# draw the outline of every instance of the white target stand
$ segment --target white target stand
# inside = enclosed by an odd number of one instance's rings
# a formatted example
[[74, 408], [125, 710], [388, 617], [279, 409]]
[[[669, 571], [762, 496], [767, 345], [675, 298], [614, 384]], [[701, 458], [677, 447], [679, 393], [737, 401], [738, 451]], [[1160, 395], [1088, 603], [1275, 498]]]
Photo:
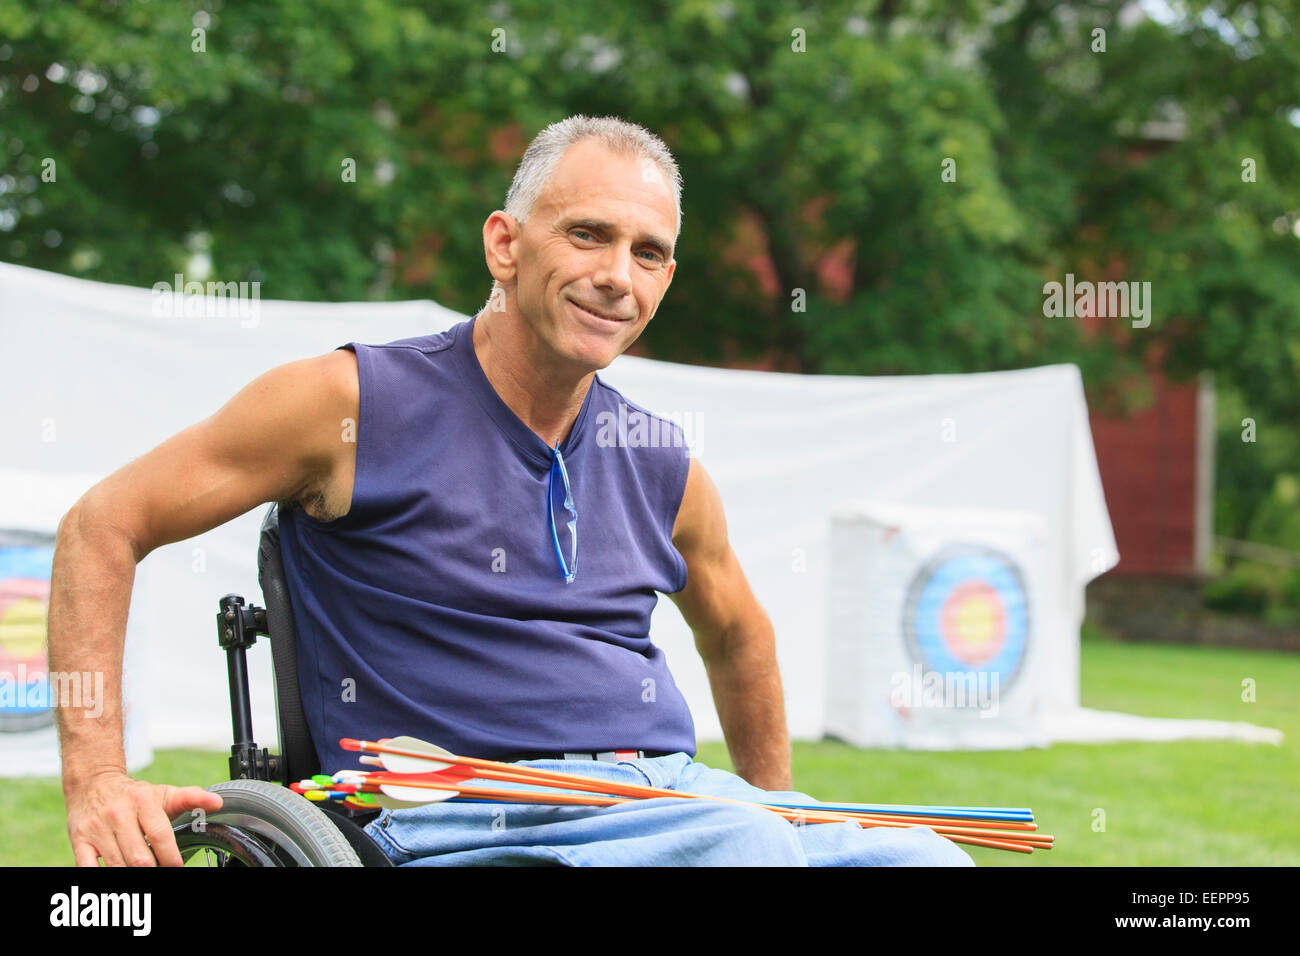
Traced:
[[1051, 582], [1052, 564], [1044, 522], [1038, 514], [1013, 510], [916, 507], [876, 501], [853, 501], [834, 510], [832, 517], [826, 682], [827, 734], [858, 746], [918, 749], [1009, 749], [1047, 745], [1044, 719], [1050, 682], [1046, 670], [1055, 658], [1043, 645], [1063, 619]]

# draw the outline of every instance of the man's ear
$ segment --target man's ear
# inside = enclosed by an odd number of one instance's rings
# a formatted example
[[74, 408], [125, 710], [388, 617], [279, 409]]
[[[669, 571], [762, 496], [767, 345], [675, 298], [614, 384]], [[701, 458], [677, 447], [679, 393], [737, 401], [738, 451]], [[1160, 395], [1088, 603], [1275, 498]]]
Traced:
[[514, 278], [517, 271], [517, 245], [522, 230], [518, 220], [501, 210], [496, 210], [486, 220], [483, 227], [483, 238], [486, 263], [490, 272], [497, 281], [504, 283]]

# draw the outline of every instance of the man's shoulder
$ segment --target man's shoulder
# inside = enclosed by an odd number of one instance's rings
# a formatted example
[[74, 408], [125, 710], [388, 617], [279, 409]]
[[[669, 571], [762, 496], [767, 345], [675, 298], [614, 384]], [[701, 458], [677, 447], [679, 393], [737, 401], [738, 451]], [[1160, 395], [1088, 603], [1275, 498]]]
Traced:
[[621, 391], [603, 381], [597, 372], [594, 386], [600, 390], [595, 408], [597, 427], [609, 427], [630, 428], [643, 427], [651, 422], [657, 423], [656, 434], [671, 436], [673, 440], [669, 443], [673, 448], [687, 445], [685, 432], [675, 413], [658, 414], [641, 405], [626, 398]]
[[456, 335], [459, 325], [455, 325], [443, 331], [404, 338], [382, 343], [353, 342], [341, 347], [353, 350], [357, 344], [369, 349], [400, 350], [411, 350], [429, 354], [440, 352], [449, 348], [456, 342]]

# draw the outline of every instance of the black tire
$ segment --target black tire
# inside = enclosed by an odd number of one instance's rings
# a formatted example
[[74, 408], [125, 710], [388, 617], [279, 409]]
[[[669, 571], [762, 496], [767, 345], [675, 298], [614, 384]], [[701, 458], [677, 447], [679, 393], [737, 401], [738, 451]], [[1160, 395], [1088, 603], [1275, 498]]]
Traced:
[[206, 864], [220, 866], [362, 866], [361, 859], [327, 814], [299, 795], [277, 784], [256, 780], [234, 780], [206, 788], [222, 797], [222, 808], [199, 819], [189, 812], [172, 820], [173, 833], [186, 865]]

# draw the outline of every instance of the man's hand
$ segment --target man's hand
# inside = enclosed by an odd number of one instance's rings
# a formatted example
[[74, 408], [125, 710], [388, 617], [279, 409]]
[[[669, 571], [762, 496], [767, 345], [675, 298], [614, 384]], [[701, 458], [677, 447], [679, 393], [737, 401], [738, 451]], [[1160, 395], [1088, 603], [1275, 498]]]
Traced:
[[69, 835], [77, 866], [97, 866], [101, 856], [106, 866], [182, 866], [182, 861], [169, 821], [188, 810], [199, 809], [206, 813], [218, 811], [222, 804], [221, 796], [196, 786], [178, 787], [137, 781], [121, 771], [104, 771], [86, 780], [66, 795]]

